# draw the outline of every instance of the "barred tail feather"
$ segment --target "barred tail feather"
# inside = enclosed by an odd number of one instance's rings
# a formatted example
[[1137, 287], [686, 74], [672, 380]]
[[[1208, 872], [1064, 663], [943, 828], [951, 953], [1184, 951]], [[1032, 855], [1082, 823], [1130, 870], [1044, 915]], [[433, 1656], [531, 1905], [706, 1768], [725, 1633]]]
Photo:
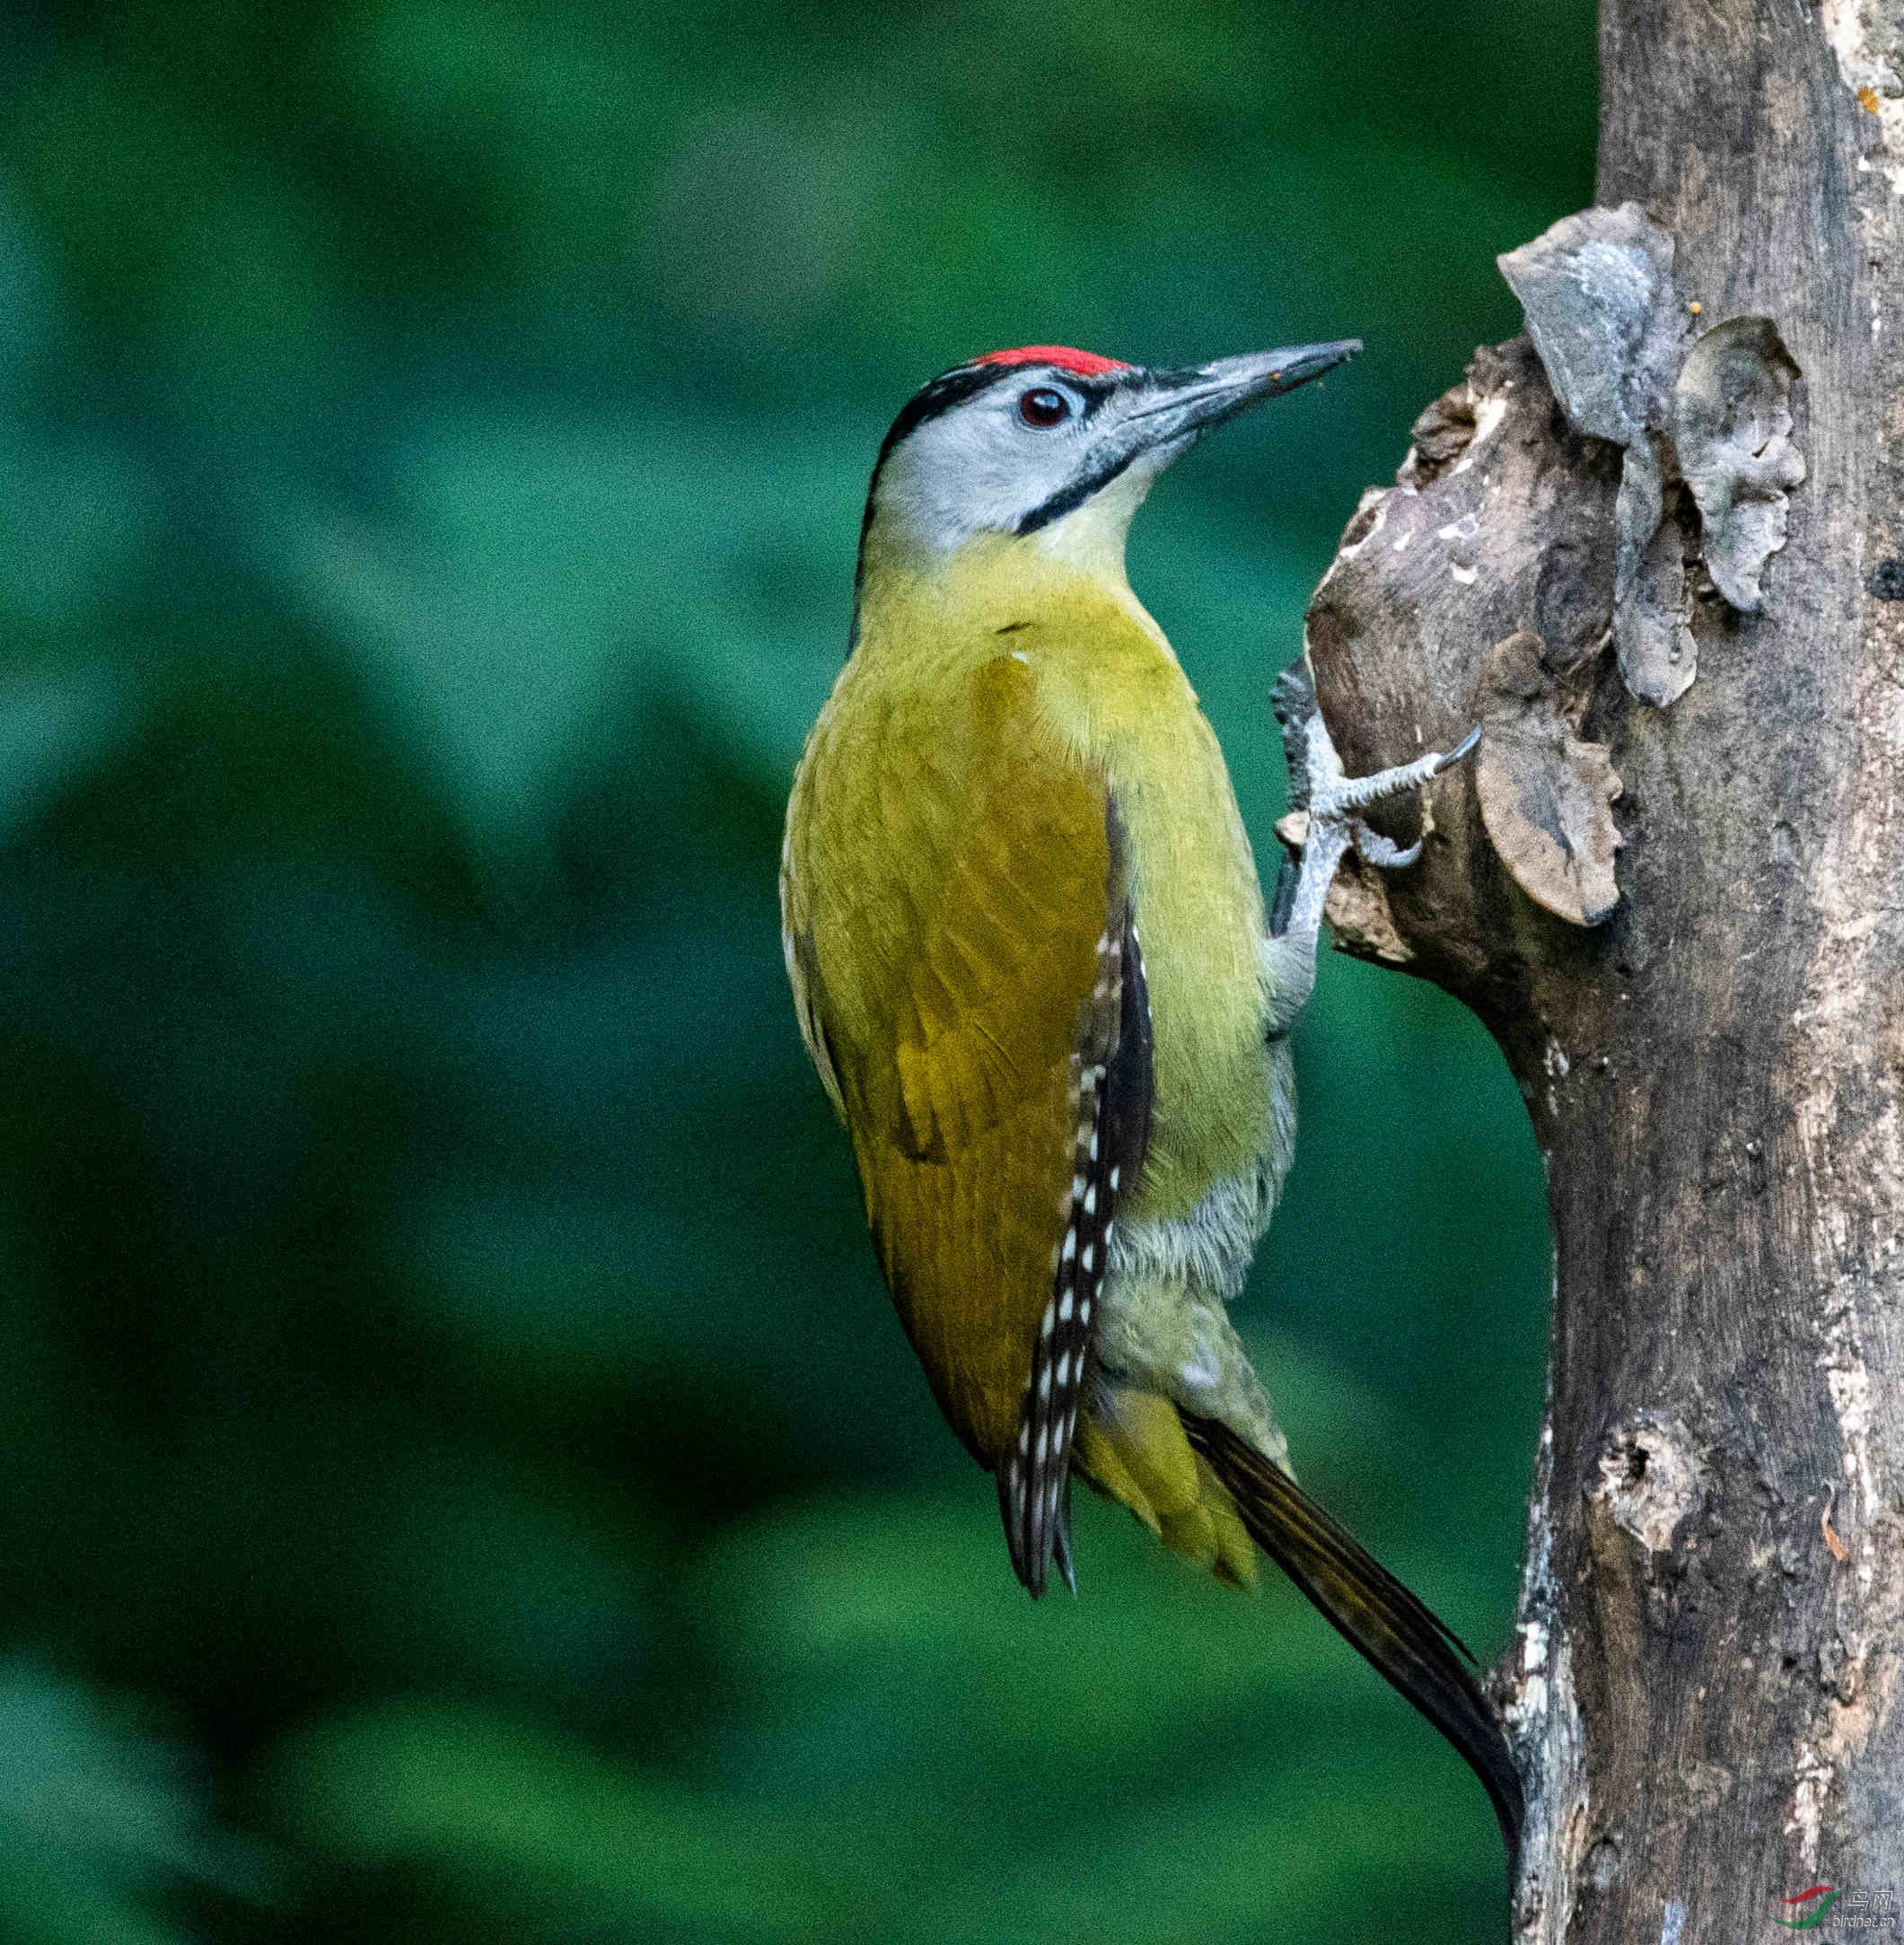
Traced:
[[1338, 1632], [1452, 1742], [1480, 1781], [1496, 1811], [1512, 1871], [1517, 1862], [1524, 1811], [1522, 1790], [1496, 1714], [1462, 1657], [1473, 1659], [1452, 1631], [1273, 1463], [1218, 1421], [1183, 1415], [1191, 1445], [1209, 1464], [1231, 1495], [1251, 1538], [1272, 1557]]

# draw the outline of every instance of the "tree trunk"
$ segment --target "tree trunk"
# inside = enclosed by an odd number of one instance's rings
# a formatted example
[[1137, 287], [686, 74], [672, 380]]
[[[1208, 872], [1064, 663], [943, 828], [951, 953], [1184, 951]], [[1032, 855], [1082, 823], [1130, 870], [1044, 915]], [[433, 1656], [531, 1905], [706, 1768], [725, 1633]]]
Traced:
[[1487, 723], [1481, 766], [1438, 785], [1422, 864], [1391, 878], [1348, 869], [1329, 908], [1341, 943], [1432, 977], [1478, 1010], [1509, 1058], [1547, 1164], [1557, 1258], [1551, 1370], [1514, 1658], [1497, 1678], [1530, 1785], [1531, 1827], [1514, 1912], [1522, 1941], [1735, 1944], [1812, 1914], [1833, 1887], [1828, 1938], [1865, 1911], [1904, 1932], [1904, 285], [1895, 257], [1904, 161], [1904, 0], [1605, 0], [1600, 202], [1637, 202], [1677, 242], [1671, 283], [1688, 342], [1726, 319], [1771, 319], [1802, 375], [1790, 398], [1807, 477], [1790, 492], [1788, 542], [1764, 567], [1762, 611], [1742, 612], [1715, 587], [1715, 513], [1668, 472], [1663, 586], [1681, 606], [1698, 678], [1663, 708], [1629, 694], [1611, 651], [1622, 448], [1570, 425], [1526, 340], [1478, 355], [1469, 381], [1425, 414], [1398, 487], [1366, 497], [1311, 609], [1310, 641], [1323, 710], [1351, 772], [1398, 762]]

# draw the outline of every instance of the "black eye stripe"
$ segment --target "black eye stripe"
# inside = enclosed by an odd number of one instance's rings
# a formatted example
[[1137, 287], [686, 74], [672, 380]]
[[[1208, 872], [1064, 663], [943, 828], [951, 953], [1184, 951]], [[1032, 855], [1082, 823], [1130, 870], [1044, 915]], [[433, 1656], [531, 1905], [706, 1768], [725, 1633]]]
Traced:
[[1013, 530], [1021, 536], [1033, 532], [1075, 509], [1126, 470], [1138, 454], [1135, 451], [1119, 455], [1112, 454], [1093, 469], [1066, 485], [1018, 521]]

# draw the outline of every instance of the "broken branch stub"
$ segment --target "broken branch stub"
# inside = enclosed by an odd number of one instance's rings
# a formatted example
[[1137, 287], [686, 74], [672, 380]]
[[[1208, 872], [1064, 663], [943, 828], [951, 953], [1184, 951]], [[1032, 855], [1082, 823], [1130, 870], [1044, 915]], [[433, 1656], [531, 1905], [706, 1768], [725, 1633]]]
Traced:
[[[1574, 215], [1499, 261], [1524, 309], [1531, 340], [1478, 352], [1466, 380], [1421, 414], [1394, 487], [1365, 493], [1309, 611], [1307, 636], [1325, 709], [1350, 760], [1370, 769], [1398, 763], [1478, 718], [1487, 732], [1470, 819], [1439, 833], [1417, 872], [1391, 883], [1347, 865], [1329, 916], [1347, 949], [1419, 968], [1471, 1000], [1518, 934], [1497, 923], [1502, 875], [1544, 912], [1584, 928], [1607, 920], [1619, 898], [1613, 868], [1621, 840], [1610, 807], [1622, 792], [1606, 748], [1581, 730], [1596, 697], [1613, 705], [1598, 669], [1610, 641], [1626, 694], [1657, 709], [1677, 702], [1696, 680], [1701, 639], [1742, 636], [1733, 618], [1759, 611], [1766, 560], [1786, 542], [1787, 492], [1805, 476], [1792, 434], [1791, 387], [1799, 369], [1768, 318], [1734, 318], [1696, 336], [1698, 308], [1675, 287], [1677, 244], [1636, 202]], [[1388, 833], [1402, 846], [1420, 834], [1404, 827]]]
[[[1615, 828], [1608, 800], [1615, 784], [1606, 757], [1578, 733], [1595, 697], [1613, 608], [1619, 447], [1570, 430], [1532, 346], [1524, 339], [1478, 351], [1464, 381], [1417, 419], [1417, 440], [1392, 487], [1367, 494], [1310, 609], [1306, 632], [1323, 709], [1351, 772], [1376, 769], [1452, 742], [1478, 720], [1485, 724], [1476, 784], [1437, 791], [1430, 830], [1411, 804], [1385, 807], [1374, 816], [1399, 843], [1424, 837], [1421, 863], [1391, 877], [1346, 863], [1328, 913], [1339, 943], [1366, 957], [1408, 964], [1496, 1018], [1517, 1012], [1524, 965], [1518, 946], [1530, 924], [1584, 924], [1610, 903]], [[1525, 635], [1532, 644], [1497, 655], [1497, 646]]]

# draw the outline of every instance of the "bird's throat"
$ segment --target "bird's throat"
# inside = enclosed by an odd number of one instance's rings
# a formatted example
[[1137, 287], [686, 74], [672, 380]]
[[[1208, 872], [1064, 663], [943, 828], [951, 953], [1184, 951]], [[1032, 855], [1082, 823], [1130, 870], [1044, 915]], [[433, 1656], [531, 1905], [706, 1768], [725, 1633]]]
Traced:
[[932, 550], [875, 522], [865, 534], [855, 632], [857, 653], [912, 658], [923, 654], [955, 658], [1032, 649], [1037, 639], [1074, 643], [1099, 636], [1110, 644], [1134, 629], [1148, 647], [1176, 661], [1165, 636], [1128, 584], [1124, 548], [1130, 518], [1148, 483], [1120, 481], [1065, 518], [1030, 535], [981, 533], [953, 550]]

